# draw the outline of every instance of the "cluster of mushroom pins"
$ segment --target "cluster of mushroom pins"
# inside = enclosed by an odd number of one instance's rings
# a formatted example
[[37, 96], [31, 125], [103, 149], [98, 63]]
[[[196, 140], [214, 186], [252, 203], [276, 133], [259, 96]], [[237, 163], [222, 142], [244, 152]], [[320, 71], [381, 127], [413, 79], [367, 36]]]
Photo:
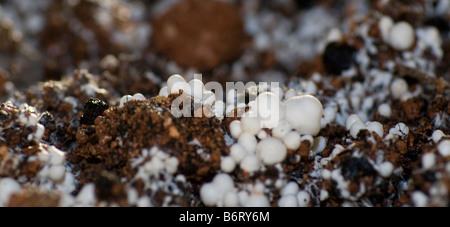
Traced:
[[[196, 102], [211, 106], [216, 117], [222, 120], [224, 115], [236, 110], [241, 110], [240, 119], [232, 121], [229, 126], [230, 134], [232, 141], [229, 155], [221, 157], [221, 172], [216, 177], [224, 184], [232, 179], [227, 174], [233, 172], [237, 167], [251, 175], [265, 166], [275, 165], [284, 161], [287, 155], [287, 149], [297, 150], [303, 140], [309, 140], [312, 144], [314, 136], [318, 134], [321, 128], [321, 120], [323, 112], [323, 106], [317, 98], [311, 95], [298, 93], [293, 90], [284, 91], [279, 86], [267, 86], [267, 83], [246, 87], [245, 92], [240, 92], [235, 89], [230, 89], [226, 92], [225, 101], [219, 100], [211, 91], [206, 89], [201, 80], [193, 79], [188, 82], [180, 75], [174, 74], [167, 81], [167, 85], [162, 88], [159, 95], [166, 96], [170, 94], [178, 94], [181, 90], [192, 98]], [[210, 206], [239, 205], [233, 184], [228, 185], [230, 190], [218, 190], [212, 182], [203, 184], [200, 191], [200, 196], [205, 205]], [[121, 107], [126, 101], [143, 98], [139, 93], [132, 96], [124, 96], [120, 103]], [[244, 204], [264, 202], [264, 196], [256, 198], [249, 196]], [[229, 202], [235, 201], [236, 204], [223, 204], [225, 200]], [[236, 199], [224, 199], [231, 196]], [[300, 155], [296, 161], [300, 162]], [[266, 132], [271, 130], [271, 135]], [[239, 198], [240, 204], [244, 203]]]

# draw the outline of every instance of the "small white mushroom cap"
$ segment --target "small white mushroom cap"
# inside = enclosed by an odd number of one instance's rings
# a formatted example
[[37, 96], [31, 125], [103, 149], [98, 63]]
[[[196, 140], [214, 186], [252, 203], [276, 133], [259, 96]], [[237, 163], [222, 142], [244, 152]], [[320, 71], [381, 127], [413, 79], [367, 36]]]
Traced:
[[169, 91], [171, 91], [173, 86], [176, 82], [186, 82], [184, 78], [180, 75], [179, 74], [175, 74], [171, 76], [170, 76], [167, 81], [168, 92]]
[[36, 131], [34, 137], [34, 141], [38, 143], [40, 143], [41, 140], [45, 132], [45, 128], [42, 124], [38, 123], [36, 125]]
[[2, 203], [6, 203], [9, 201], [10, 195], [14, 193], [19, 191], [21, 188], [20, 184], [18, 182], [11, 178], [2, 178], [4, 179], [0, 179], [0, 204]]
[[216, 189], [214, 185], [209, 183], [207, 183], [203, 185], [200, 190], [200, 197], [203, 203], [207, 206], [215, 206], [221, 198], [219, 194], [219, 193], [216, 192]]
[[285, 92], [284, 97], [284, 99], [288, 99], [297, 95], [297, 91], [295, 89], [291, 88], [290, 88]]
[[290, 131], [283, 137], [283, 141], [287, 148], [293, 150], [294, 150], [298, 149], [301, 143], [301, 138], [300, 134], [296, 131]]
[[450, 156], [450, 140], [446, 139], [448, 140], [444, 140], [439, 143], [437, 147], [438, 152], [444, 157]]
[[229, 175], [225, 173], [218, 173], [213, 179], [212, 183], [216, 188], [220, 188], [219, 192], [227, 192], [233, 189], [234, 187], [234, 182], [230, 175]]
[[129, 95], [126, 95], [122, 97], [119, 104], [119, 107], [123, 107], [125, 103], [130, 101], [133, 100], [133, 96]]
[[109, 54], [102, 58], [99, 64], [102, 69], [113, 69], [118, 67], [120, 63], [120, 61], [114, 56], [115, 55]]
[[428, 198], [423, 192], [419, 191], [414, 191], [411, 196], [414, 206], [419, 207], [424, 207], [426, 206], [428, 202]]
[[50, 146], [48, 150], [49, 152], [50, 157], [50, 161], [52, 165], [64, 165], [65, 157], [65, 153], [57, 148], [53, 146]]
[[270, 92], [274, 93], [277, 97], [278, 95], [278, 97], [280, 101], [282, 96], [283, 98], [284, 93], [282, 89], [281, 88], [277, 86], [278, 87], [272, 87], [270, 88]]
[[310, 201], [310, 196], [308, 192], [304, 191], [299, 191], [297, 195], [298, 206], [299, 205], [301, 207], [307, 207], [309, 205]]
[[[214, 102], [215, 104], [216, 98], [215, 93], [211, 91], [204, 91], [202, 95], [202, 99], [204, 104], [213, 105]], [[224, 101], [219, 100], [222, 102]], [[191, 88], [192, 90], [192, 87]]]
[[235, 207], [239, 206], [239, 197], [237, 192], [235, 191], [228, 191], [223, 197], [223, 205], [226, 207]]
[[310, 135], [304, 135], [301, 137], [301, 141], [305, 141], [305, 140], [309, 141], [311, 145], [314, 143], [314, 138]]
[[166, 97], [170, 94], [168, 92], [168, 88], [169, 87], [165, 86], [161, 88], [159, 92], [159, 96], [166, 96]]
[[298, 184], [295, 182], [289, 182], [289, 183], [285, 185], [281, 191], [281, 195], [283, 196], [292, 195], [296, 195], [298, 193], [299, 189]]
[[136, 189], [132, 188], [128, 188], [127, 191], [127, 200], [129, 205], [135, 205], [137, 203], [139, 194], [138, 193]]
[[242, 133], [241, 122], [239, 120], [235, 120], [231, 122], [229, 126], [231, 136], [236, 139], [238, 139], [241, 133]]
[[399, 133], [397, 134], [402, 136], [404, 135], [408, 135], [409, 131], [408, 125], [407, 127], [404, 123], [401, 122], [396, 124], [394, 129]]
[[254, 153], [257, 145], [258, 144], [256, 139], [255, 136], [248, 133], [243, 133], [239, 136], [238, 143], [240, 144], [244, 147], [246, 151], [250, 153]]
[[239, 202], [242, 206], [244, 206], [248, 200], [249, 196], [249, 193], [247, 191], [243, 190], [240, 191], [236, 194], [238, 194]]
[[89, 183], [84, 186], [79, 193], [76, 198], [76, 203], [80, 203], [83, 205], [93, 205], [96, 203], [95, 190], [95, 184], [93, 183]]
[[432, 139], [434, 143], [438, 143], [445, 134], [444, 135], [443, 131], [439, 130], [435, 130], [432, 135]]
[[216, 117], [220, 119], [224, 117], [225, 104], [222, 100], [218, 100], [214, 102], [214, 113]]
[[350, 131], [350, 135], [354, 138], [356, 139], [358, 134], [360, 130], [366, 129], [366, 128], [365, 124], [361, 121], [360, 120], [355, 122], [354, 122], [351, 127]]
[[370, 132], [375, 133], [381, 138], [383, 137], [383, 125], [381, 123], [374, 121], [375, 122], [370, 122], [367, 126], [367, 128]]
[[411, 48], [415, 41], [415, 32], [413, 27], [408, 23], [403, 21], [395, 24], [394, 24], [390, 30], [389, 35], [389, 43], [391, 47], [399, 51], [402, 51], [407, 50]]
[[205, 205], [208, 206], [214, 206], [221, 205], [222, 202], [224, 197], [228, 192], [232, 192], [235, 191], [233, 179], [227, 174], [223, 173], [220, 173], [215, 176], [212, 182], [203, 184], [201, 188], [200, 189], [200, 198]]
[[401, 97], [408, 92], [408, 86], [407, 82], [404, 79], [400, 78], [396, 78], [392, 83], [390, 88], [392, 96], [397, 99], [403, 98]]
[[55, 165], [51, 167], [49, 172], [49, 176], [52, 181], [57, 182], [57, 183], [62, 181], [64, 179], [65, 171], [65, 167], [61, 165]]
[[313, 96], [309, 95], [303, 95], [290, 98], [285, 101], [285, 110], [286, 108], [285, 119], [291, 123], [292, 127], [302, 134], [317, 135], [321, 128], [321, 120], [323, 109], [322, 105], [318, 99]]
[[202, 81], [198, 79], [194, 79], [190, 80], [188, 84], [189, 84], [191, 93], [189, 94], [193, 97], [200, 100], [203, 98], [204, 90], [205, 92], [205, 87]]
[[174, 82], [174, 83], [170, 88], [170, 94], [178, 94], [180, 89], [181, 91], [182, 89], [183, 93], [191, 95], [191, 89], [189, 85], [189, 84], [184, 81], [176, 81], [178, 82]]
[[330, 106], [326, 108], [325, 108], [323, 112], [324, 118], [323, 118], [324, 120], [327, 124], [333, 122], [336, 118], [336, 109], [334, 107]]
[[332, 28], [327, 34], [325, 39], [327, 43], [340, 41], [342, 37], [342, 32], [337, 28]]
[[287, 150], [284, 144], [279, 140], [275, 138], [269, 137], [264, 139], [259, 142], [256, 149], [257, 153], [257, 154], [264, 164], [270, 165], [278, 163], [283, 161], [285, 158], [287, 154]]
[[267, 135], [266, 131], [262, 130], [257, 134], [257, 136], [260, 140], [261, 139], [267, 138], [268, 135]]
[[[126, 103], [133, 100], [146, 100], [145, 96], [140, 93], [137, 93], [132, 96], [130, 95], [126, 95], [121, 98], [119, 105], [119, 107], [123, 107], [125, 103]], [[160, 96], [162, 91], [162, 93], [166, 92], [161, 89], [160, 94]], [[166, 96], [168, 95], [163, 95]]]
[[255, 101], [254, 107], [257, 114], [261, 121], [261, 128], [267, 128], [271, 129], [277, 126], [280, 120], [284, 118], [285, 114], [285, 108], [284, 104], [280, 101], [279, 96], [271, 92], [265, 92], [258, 95]]
[[245, 207], [266, 207], [270, 206], [270, 204], [266, 196], [262, 194], [258, 194], [254, 193], [250, 195], [250, 196], [247, 200], [245, 204]]
[[284, 138], [291, 130], [292, 129], [290, 123], [285, 120], [281, 120], [276, 127], [272, 129], [272, 133], [273, 137], [280, 139]]
[[170, 157], [164, 161], [165, 165], [165, 169], [166, 169], [168, 173], [173, 174], [175, 174], [176, 173], [178, 169], [178, 165], [179, 163], [178, 158], [174, 157]]
[[149, 197], [147, 196], [141, 196], [137, 201], [136, 203], [137, 207], [150, 207], [152, 204]]
[[258, 170], [259, 170], [260, 162], [257, 156], [253, 154], [247, 154], [240, 163], [240, 168], [250, 173], [254, 172]]
[[221, 161], [220, 166], [221, 164], [221, 170], [227, 173], [228, 173], [232, 172], [235, 168], [236, 167], [236, 163], [232, 157], [228, 156], [224, 157], [221, 157]]
[[288, 195], [286, 196], [282, 196], [278, 201], [278, 206], [281, 207], [298, 207], [298, 203], [297, 199], [295, 195]]
[[434, 167], [436, 162], [436, 155], [433, 153], [425, 153], [422, 157], [421, 162], [422, 160], [422, 165], [423, 169], [428, 170]]
[[384, 103], [385, 104], [381, 104], [378, 108], [378, 110], [379, 114], [380, 114], [385, 117], [390, 117], [392, 112], [391, 109], [391, 108], [388, 104]]
[[319, 153], [320, 153], [325, 149], [327, 144], [327, 140], [326, 138], [322, 136], [317, 136], [319, 137], [314, 138], [314, 141], [312, 147], [312, 152], [316, 154]]
[[361, 121], [360, 117], [359, 116], [355, 114], [352, 114], [347, 118], [346, 123], [346, 129], [349, 130], [351, 129], [351, 127], [355, 122], [360, 121]]
[[236, 163], [238, 163], [246, 156], [248, 152], [246, 150], [241, 144], [237, 143], [234, 143], [230, 148], [230, 155]]
[[327, 190], [323, 189], [321, 189], [320, 194], [320, 201], [323, 201], [329, 198], [329, 194]]
[[321, 174], [323, 179], [328, 180], [332, 179], [331, 178], [331, 171], [327, 169], [323, 169]]
[[393, 28], [394, 23], [391, 17], [387, 16], [382, 16], [379, 21], [378, 24], [378, 26], [382, 36], [382, 38], [385, 42], [389, 42], [389, 36], [392, 26]]
[[387, 161], [382, 163], [377, 166], [376, 167], [377, 170], [379, 174], [383, 177], [388, 177], [392, 174], [394, 167], [392, 163]]
[[145, 96], [140, 93], [137, 93], [133, 95], [133, 100], [146, 100]]
[[261, 122], [259, 118], [255, 115], [257, 114], [253, 114], [252, 111], [248, 111], [250, 112], [245, 113], [243, 117], [241, 117], [241, 128], [243, 132], [248, 133], [252, 135], [256, 135], [261, 129]]

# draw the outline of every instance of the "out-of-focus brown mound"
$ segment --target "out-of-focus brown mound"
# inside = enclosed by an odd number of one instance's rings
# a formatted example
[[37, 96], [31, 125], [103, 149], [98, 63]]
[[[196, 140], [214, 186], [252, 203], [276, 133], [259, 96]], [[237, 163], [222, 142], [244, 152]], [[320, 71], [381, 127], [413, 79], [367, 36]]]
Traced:
[[243, 51], [245, 43], [249, 41], [249, 37], [244, 33], [243, 24], [238, 8], [232, 5], [222, 2], [210, 0], [185, 0], [171, 8], [168, 12], [152, 21], [154, 31], [153, 41], [156, 49], [176, 62], [183, 67], [193, 67], [201, 71], [212, 69], [226, 62], [228, 62], [238, 57]]
[[32, 187], [26, 188], [12, 195], [7, 206], [12, 207], [54, 207], [58, 206], [58, 204], [60, 197], [58, 194], [41, 191], [40, 189]]

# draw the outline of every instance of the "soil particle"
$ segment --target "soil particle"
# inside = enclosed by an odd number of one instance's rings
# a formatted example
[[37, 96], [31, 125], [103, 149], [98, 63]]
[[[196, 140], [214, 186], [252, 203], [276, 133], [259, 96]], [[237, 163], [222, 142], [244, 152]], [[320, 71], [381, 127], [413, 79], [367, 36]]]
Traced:
[[94, 98], [89, 98], [89, 99], [84, 105], [85, 110], [84, 113], [80, 119], [80, 123], [83, 124], [90, 125], [94, 124], [95, 118], [102, 114], [107, 108], [108, 110], [108, 106], [104, 101]]
[[341, 72], [349, 68], [353, 63], [356, 50], [355, 48], [345, 43], [332, 42], [327, 45], [323, 54], [322, 60], [324, 65], [326, 69], [330, 74], [337, 75], [341, 74]]
[[307, 162], [309, 161], [308, 158], [311, 148], [311, 144], [310, 141], [306, 141], [305, 139], [300, 145], [299, 149], [299, 153], [301, 157], [301, 160], [305, 161], [303, 162]]
[[419, 98], [411, 98], [413, 99], [408, 99], [404, 104], [403, 102], [404, 111], [407, 119], [411, 121], [418, 119], [423, 111], [424, 113], [423, 109], [425, 106], [425, 102], [423, 99]]
[[97, 197], [99, 200], [110, 201], [122, 201], [118, 203], [121, 203], [126, 204], [126, 195], [125, 191], [124, 186], [120, 181], [120, 179], [115, 174], [107, 172], [108, 171], [103, 171], [98, 175], [100, 176], [95, 177], [96, 193]]
[[351, 180], [352, 181], [358, 180], [361, 177], [369, 176], [373, 176], [377, 175], [375, 170], [368, 160], [364, 157], [360, 158], [350, 157], [348, 157], [346, 158], [341, 159], [341, 163], [343, 174], [346, 178]]

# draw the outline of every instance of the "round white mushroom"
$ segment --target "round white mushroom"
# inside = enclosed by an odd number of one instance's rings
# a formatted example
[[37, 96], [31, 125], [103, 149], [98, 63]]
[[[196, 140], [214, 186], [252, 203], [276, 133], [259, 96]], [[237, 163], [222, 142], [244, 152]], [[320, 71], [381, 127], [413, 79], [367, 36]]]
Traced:
[[413, 27], [407, 22], [402, 21], [395, 24], [394, 24], [390, 30], [389, 35], [389, 43], [391, 47], [399, 51], [402, 51], [410, 49], [413, 45], [415, 41], [415, 32]]
[[303, 95], [290, 98], [285, 102], [285, 110], [286, 108], [285, 118], [290, 124], [291, 122], [292, 127], [302, 134], [317, 135], [321, 128], [321, 120], [323, 109], [322, 105], [318, 99], [313, 96], [309, 95]]
[[271, 165], [281, 162], [284, 160], [287, 154], [287, 150], [284, 144], [279, 140], [275, 138], [270, 137], [262, 140], [261, 140], [257, 146], [256, 150], [258, 155], [264, 164]]

